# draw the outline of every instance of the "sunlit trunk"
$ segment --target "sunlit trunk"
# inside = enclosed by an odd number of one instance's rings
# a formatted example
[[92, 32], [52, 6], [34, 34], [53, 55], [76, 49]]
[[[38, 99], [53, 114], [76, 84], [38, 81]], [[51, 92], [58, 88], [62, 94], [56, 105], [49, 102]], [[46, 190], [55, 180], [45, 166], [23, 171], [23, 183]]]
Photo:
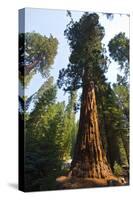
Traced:
[[83, 89], [80, 114], [79, 128], [77, 138], [77, 142], [76, 142], [74, 154], [71, 166], [71, 173], [70, 171], [71, 176], [79, 177], [98, 178], [104, 178], [108, 177], [112, 175], [112, 172], [107, 160], [102, 144], [99, 131], [98, 118], [97, 110], [95, 93], [94, 84], [93, 82], [89, 82], [88, 84], [84, 85]]

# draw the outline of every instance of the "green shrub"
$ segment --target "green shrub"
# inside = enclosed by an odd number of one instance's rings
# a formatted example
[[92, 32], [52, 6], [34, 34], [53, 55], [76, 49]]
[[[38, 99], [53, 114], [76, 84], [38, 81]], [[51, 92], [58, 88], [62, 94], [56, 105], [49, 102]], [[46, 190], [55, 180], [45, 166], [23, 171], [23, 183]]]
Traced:
[[115, 161], [113, 168], [114, 170], [114, 175], [119, 176], [121, 176], [122, 172], [122, 168], [121, 165], [120, 165]]

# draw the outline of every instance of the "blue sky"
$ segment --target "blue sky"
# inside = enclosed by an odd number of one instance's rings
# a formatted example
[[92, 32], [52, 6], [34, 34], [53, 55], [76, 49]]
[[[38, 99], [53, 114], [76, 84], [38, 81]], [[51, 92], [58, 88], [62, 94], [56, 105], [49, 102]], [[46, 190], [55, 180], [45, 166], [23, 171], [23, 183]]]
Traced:
[[[64, 36], [64, 31], [69, 21], [69, 17], [66, 16], [66, 11], [64, 10], [56, 10], [38, 9], [26, 8], [25, 17], [25, 30], [26, 32], [30, 32], [34, 31], [42, 34], [43, 35], [50, 36], [50, 33], [51, 34], [59, 40], [58, 52], [51, 70], [51, 74], [54, 78], [55, 82], [57, 80], [60, 68], [67, 67], [67, 66], [70, 53], [68, 44], [66, 39]], [[110, 39], [120, 32], [125, 32], [127, 37], [129, 37], [129, 18], [127, 15], [123, 15], [115, 14], [113, 19], [111, 20], [107, 20], [106, 16], [99, 14], [100, 16], [100, 22], [103, 27], [104, 25], [105, 31], [105, 36], [102, 42], [106, 45], [107, 45]], [[26, 97], [31, 95], [39, 89], [41, 85], [44, 81], [41, 77], [40, 74], [36, 74], [31, 81], [25, 92]], [[113, 60], [106, 75], [108, 79], [108, 81], [112, 83], [116, 82], [116, 76], [118, 72], [119, 74], [119, 67]], [[67, 97], [69, 96], [62, 91], [63, 90], [58, 90], [57, 97], [57, 101], [61, 101], [65, 100], [67, 103]], [[72, 16], [74, 20], [78, 20], [82, 16], [83, 12], [76, 11], [72, 11]]]

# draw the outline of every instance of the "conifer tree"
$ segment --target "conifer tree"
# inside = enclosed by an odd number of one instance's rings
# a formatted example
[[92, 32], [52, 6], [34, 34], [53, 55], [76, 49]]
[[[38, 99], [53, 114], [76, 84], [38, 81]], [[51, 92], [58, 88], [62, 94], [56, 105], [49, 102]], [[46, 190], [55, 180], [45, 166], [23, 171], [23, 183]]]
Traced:
[[65, 31], [65, 35], [67, 38], [70, 46], [71, 54], [69, 59], [69, 63], [67, 68], [60, 71], [58, 82], [58, 87], [63, 87], [65, 91], [74, 91], [82, 87], [82, 92], [80, 114], [79, 126], [76, 145], [75, 146], [74, 154], [71, 166], [71, 175], [78, 177], [101, 178], [106, 178], [113, 174], [107, 160], [102, 144], [99, 129], [98, 117], [95, 91], [96, 85], [98, 88], [99, 80], [104, 79], [104, 73], [107, 68], [107, 58], [105, 55], [105, 50], [101, 42], [104, 36], [104, 28], [100, 25], [99, 21], [99, 17], [96, 13], [88, 14], [90, 13], [85, 13], [78, 22], [73, 22], [73, 20], [69, 23]]

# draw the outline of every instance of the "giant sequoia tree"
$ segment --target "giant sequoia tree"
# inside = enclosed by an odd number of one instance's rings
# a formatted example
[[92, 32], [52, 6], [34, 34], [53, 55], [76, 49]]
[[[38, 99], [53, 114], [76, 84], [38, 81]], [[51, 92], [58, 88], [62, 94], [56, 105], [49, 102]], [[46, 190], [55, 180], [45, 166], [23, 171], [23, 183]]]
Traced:
[[[65, 31], [65, 35], [67, 38], [71, 49], [71, 53], [68, 66], [66, 69], [62, 69], [59, 74], [58, 85], [61, 89], [62, 86], [65, 91], [73, 91], [82, 88], [80, 115], [79, 126], [76, 145], [71, 166], [71, 175], [78, 177], [101, 178], [105, 178], [113, 174], [108, 163], [102, 144], [100, 136], [98, 120], [97, 106], [96, 102], [95, 89], [103, 79], [105, 79], [104, 75], [107, 65], [107, 58], [105, 54], [103, 46], [101, 42], [104, 36], [104, 28], [100, 25], [99, 20], [99, 16], [93, 12], [93, 14], [85, 13], [78, 22], [73, 22], [72, 18]], [[70, 13], [68, 13], [70, 16], [71, 17]]]

